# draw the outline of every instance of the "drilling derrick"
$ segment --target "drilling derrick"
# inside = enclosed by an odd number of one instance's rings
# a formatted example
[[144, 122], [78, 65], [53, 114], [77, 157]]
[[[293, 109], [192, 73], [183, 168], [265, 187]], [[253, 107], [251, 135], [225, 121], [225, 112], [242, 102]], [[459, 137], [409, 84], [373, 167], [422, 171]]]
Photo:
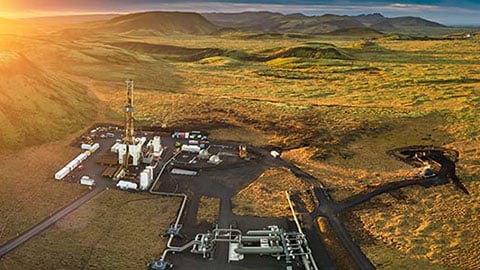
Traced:
[[[134, 88], [134, 81], [130, 79], [126, 81], [127, 92], [127, 96], [126, 101], [124, 108], [125, 118], [125, 135], [123, 140], [123, 144], [127, 145], [128, 148], [135, 144], [134, 137], [134, 119], [133, 115], [134, 111], [133, 102], [134, 96], [133, 92]], [[125, 152], [125, 157], [123, 160], [123, 167], [126, 169], [129, 165], [129, 151]]]

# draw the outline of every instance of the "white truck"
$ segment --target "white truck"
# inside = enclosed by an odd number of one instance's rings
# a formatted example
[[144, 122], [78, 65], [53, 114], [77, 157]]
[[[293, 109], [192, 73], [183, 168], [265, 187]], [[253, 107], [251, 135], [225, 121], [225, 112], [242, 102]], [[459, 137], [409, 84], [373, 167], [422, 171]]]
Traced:
[[96, 184], [94, 179], [93, 179], [88, 176], [82, 176], [80, 180], [80, 184], [82, 185], [89, 186], [95, 186], [95, 184]]
[[121, 180], [116, 184], [117, 188], [118, 188], [122, 190], [137, 190], [138, 187], [136, 183], [131, 182], [123, 180]]

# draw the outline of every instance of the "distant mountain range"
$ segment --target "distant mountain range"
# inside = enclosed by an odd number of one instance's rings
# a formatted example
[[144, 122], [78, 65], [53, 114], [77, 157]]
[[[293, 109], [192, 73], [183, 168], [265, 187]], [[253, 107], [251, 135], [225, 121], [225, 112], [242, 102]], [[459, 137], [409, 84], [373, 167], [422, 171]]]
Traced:
[[[0, 19], [0, 34], [14, 34], [62, 31], [74, 35], [92, 33], [121, 33], [137, 35], [165, 35], [178, 33], [183, 34], [212, 34], [221, 31], [237, 30], [270, 34], [323, 34], [353, 36], [376, 36], [396, 32], [401, 33], [430, 32], [429, 30], [450, 30], [455, 28], [448, 28], [444, 25], [417, 17], [401, 17], [389, 18], [377, 13], [365, 15], [352, 16], [328, 14], [317, 16], [307, 16], [299, 13], [285, 15], [280, 13], [266, 12], [217, 13], [167, 12], [155, 11], [120, 15], [110, 14], [94, 16], [71, 16], [14, 20]], [[62, 28], [54, 28], [61, 24], [65, 25]]]
[[444, 25], [417, 17], [401, 17], [389, 18], [377, 13], [365, 15], [352, 16], [342, 15], [327, 14], [319, 16], [308, 16], [301, 14], [291, 14], [285, 15], [280, 13], [266, 12], [243, 12], [241, 13], [207, 13], [201, 14], [207, 19], [214, 24], [224, 28], [230, 28], [251, 31], [267, 32], [321, 34], [332, 32], [338, 33], [342, 29], [362, 29], [369, 28], [373, 31], [389, 32], [402, 31], [407, 28], [420, 27], [430, 27], [434, 28], [445, 27]]

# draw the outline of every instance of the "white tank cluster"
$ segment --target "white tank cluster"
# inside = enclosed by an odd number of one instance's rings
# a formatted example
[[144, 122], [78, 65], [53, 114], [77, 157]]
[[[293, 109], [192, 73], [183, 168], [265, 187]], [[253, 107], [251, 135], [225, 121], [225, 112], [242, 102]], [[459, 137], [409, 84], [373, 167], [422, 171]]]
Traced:
[[147, 166], [140, 174], [140, 188], [141, 190], [145, 190], [148, 189], [148, 188], [153, 181], [154, 173], [154, 167], [152, 166]]
[[60, 180], [62, 180], [69, 173], [74, 170], [93, 153], [98, 150], [100, 146], [98, 143], [94, 143], [96, 144], [91, 145], [90, 149], [80, 154], [55, 174], [55, 179]]
[[140, 138], [136, 138], [135, 140], [135, 144], [131, 145], [121, 144], [118, 145], [118, 164], [122, 164], [124, 163], [124, 159], [127, 155], [129, 157], [131, 156], [133, 160], [131, 165], [136, 166], [138, 166], [142, 154], [142, 150], [143, 146], [147, 140], [145, 136]]

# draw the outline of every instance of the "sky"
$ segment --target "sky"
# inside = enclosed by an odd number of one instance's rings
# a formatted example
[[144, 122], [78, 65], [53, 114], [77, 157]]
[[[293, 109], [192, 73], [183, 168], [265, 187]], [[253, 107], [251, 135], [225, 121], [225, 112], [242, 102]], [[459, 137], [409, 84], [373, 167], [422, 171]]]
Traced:
[[480, 25], [480, 0], [459, 0], [455, 1], [449, 0], [418, 0], [400, 1], [378, 0], [340, 0], [336, 1], [314, 0], [302, 0], [298, 1], [292, 0], [230, 0], [222, 1], [182, 0], [173, 1], [163, 0], [0, 0], [0, 16], [12, 18], [41, 16], [100, 13], [127, 13], [152, 10], [181, 11], [208, 12], [272, 11], [284, 13], [302, 13], [308, 15], [318, 15], [329, 13], [344, 15], [353, 15], [373, 13], [381, 13], [388, 17], [403, 16], [417, 16], [449, 25]]

